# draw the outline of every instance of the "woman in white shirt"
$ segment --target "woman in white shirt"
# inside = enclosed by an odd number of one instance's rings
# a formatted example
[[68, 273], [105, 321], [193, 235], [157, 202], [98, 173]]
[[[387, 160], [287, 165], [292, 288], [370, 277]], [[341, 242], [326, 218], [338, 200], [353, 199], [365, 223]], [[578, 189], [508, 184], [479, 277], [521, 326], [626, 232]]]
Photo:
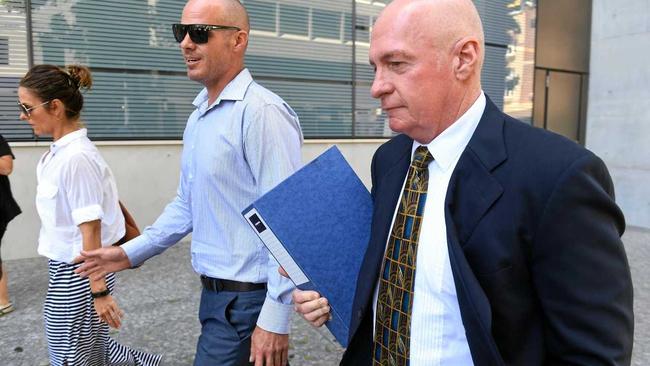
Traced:
[[116, 243], [125, 233], [124, 217], [119, 207], [117, 190], [113, 174], [88, 136], [80, 121], [83, 99], [80, 89], [90, 89], [92, 82], [90, 71], [83, 66], [68, 66], [65, 70], [53, 65], [39, 65], [32, 68], [20, 81], [18, 92], [21, 119], [28, 122], [37, 136], [52, 136], [53, 142], [36, 167], [38, 183], [36, 205], [42, 224], [39, 236], [38, 252], [49, 259], [49, 285], [44, 307], [45, 326], [51, 365], [158, 365], [161, 357], [133, 350], [117, 343], [108, 337], [108, 326], [120, 327], [121, 311], [111, 295], [115, 281], [114, 273], [100, 279], [83, 279], [73, 272], [79, 265], [72, 262], [82, 250], [91, 250]]

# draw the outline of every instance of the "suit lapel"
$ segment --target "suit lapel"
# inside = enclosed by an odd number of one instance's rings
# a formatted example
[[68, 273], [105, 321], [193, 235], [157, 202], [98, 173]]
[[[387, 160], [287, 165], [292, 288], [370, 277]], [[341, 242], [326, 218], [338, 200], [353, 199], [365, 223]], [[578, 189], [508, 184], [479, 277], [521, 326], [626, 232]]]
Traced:
[[474, 230], [482, 218], [503, 193], [503, 188], [493, 176], [492, 171], [507, 159], [503, 136], [504, 116], [488, 98], [486, 108], [477, 128], [456, 166], [450, 181], [445, 203], [445, 213], [448, 241], [448, 250], [463, 322], [466, 329], [468, 343], [474, 360], [481, 360], [481, 364], [490, 365], [502, 365], [503, 363], [491, 333], [491, 310], [489, 301], [469, 265], [462, 249], [471, 236]]
[[375, 213], [373, 233], [371, 243], [376, 248], [381, 252], [377, 263], [381, 264], [389, 231], [391, 226], [396, 206], [402, 192], [402, 188], [410, 164], [412, 141], [401, 155], [401, 157], [382, 179], [375, 195], [382, 198], [375, 200]]
[[487, 99], [486, 108], [475, 132], [458, 162], [450, 181], [446, 197], [446, 208], [451, 214], [461, 246], [468, 240], [479, 221], [496, 200], [502, 195], [503, 189], [499, 182], [492, 176], [492, 171], [499, 165], [506, 160], [507, 156], [503, 139], [503, 115], [491, 101]]
[[380, 271], [388, 234], [390, 229], [397, 202], [401, 193], [401, 189], [410, 164], [412, 140], [403, 135], [396, 137], [396, 144], [389, 151], [385, 151], [381, 156], [387, 160], [377, 163], [382, 167], [377, 170], [380, 175], [375, 183], [375, 195], [370, 241], [359, 275], [354, 307], [357, 316], [352, 318], [350, 333], [351, 337], [355, 333], [362, 319], [362, 315], [371, 310], [367, 308], [372, 304], [373, 292], [378, 279], [377, 275]]

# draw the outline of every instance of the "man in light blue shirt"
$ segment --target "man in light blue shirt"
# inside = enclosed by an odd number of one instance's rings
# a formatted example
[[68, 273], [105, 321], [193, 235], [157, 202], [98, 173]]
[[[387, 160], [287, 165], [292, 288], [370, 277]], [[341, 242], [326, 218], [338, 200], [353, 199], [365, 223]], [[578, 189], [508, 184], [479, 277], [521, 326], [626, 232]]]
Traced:
[[249, 25], [246, 9], [236, 0], [189, 0], [183, 11], [182, 23], [173, 25], [174, 36], [180, 44], [190, 79], [202, 83], [205, 87], [194, 100], [195, 110], [190, 116], [184, 133], [181, 174], [177, 195], [152, 226], [146, 228], [142, 235], [121, 246], [82, 253], [86, 263], [77, 271], [83, 275], [94, 277], [139, 265], [192, 233], [191, 254], [193, 268], [200, 275], [203, 286], [199, 316], [203, 329], [198, 342], [195, 365], [239, 365], [253, 362], [257, 365], [286, 365], [287, 359], [292, 283], [278, 274], [278, 265], [242, 217], [241, 211], [257, 198], [294, 172], [300, 166], [302, 135], [297, 115], [281, 98], [254, 82], [249, 72], [244, 66], [244, 56], [248, 41]]

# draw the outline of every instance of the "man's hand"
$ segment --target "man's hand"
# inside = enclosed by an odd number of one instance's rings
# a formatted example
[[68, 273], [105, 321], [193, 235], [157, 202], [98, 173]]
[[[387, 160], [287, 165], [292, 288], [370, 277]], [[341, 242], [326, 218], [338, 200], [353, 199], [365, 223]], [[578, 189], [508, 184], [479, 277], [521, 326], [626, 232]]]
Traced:
[[283, 366], [287, 365], [288, 359], [289, 337], [288, 334], [279, 334], [270, 332], [256, 326], [251, 338], [251, 348], [250, 363], [254, 362], [254, 366]]
[[331, 319], [330, 308], [328, 301], [326, 298], [320, 296], [320, 294], [314, 291], [306, 291], [295, 289], [292, 295], [295, 306], [294, 307], [295, 311], [298, 313], [314, 327], [320, 327], [326, 322]]
[[290, 278], [288, 274], [281, 265], [279, 268], [278, 266], [278, 272], [283, 276], [287, 278]]
[[107, 273], [112, 273], [131, 268], [132, 266], [124, 250], [118, 246], [111, 246], [89, 251], [82, 251], [79, 257], [75, 258], [75, 263], [83, 262], [85, 263], [74, 271], [82, 277], [90, 277], [91, 280], [97, 280], [105, 277]]
[[[299, 289], [295, 289], [292, 294], [294, 305], [295, 303], [294, 310], [298, 313], [314, 327], [320, 327], [326, 322], [331, 319], [330, 308], [328, 300], [315, 291], [304, 291]], [[283, 276], [289, 278], [289, 276], [283, 267], [279, 267], [278, 272]]]
[[94, 308], [98, 315], [101, 322], [105, 322], [111, 327], [117, 329], [121, 326], [121, 320], [123, 313], [119, 308], [117, 304], [112, 297], [110, 295], [94, 299]]

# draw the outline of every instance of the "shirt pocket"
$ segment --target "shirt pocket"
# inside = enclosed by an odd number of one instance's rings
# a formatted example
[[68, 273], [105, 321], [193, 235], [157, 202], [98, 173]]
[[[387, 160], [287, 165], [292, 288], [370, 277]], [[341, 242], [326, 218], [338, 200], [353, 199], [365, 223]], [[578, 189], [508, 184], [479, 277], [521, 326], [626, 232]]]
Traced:
[[40, 183], [37, 187], [36, 202], [36, 206], [38, 213], [43, 225], [51, 226], [55, 226], [56, 220], [55, 222], [56, 215], [58, 187], [48, 183]]

